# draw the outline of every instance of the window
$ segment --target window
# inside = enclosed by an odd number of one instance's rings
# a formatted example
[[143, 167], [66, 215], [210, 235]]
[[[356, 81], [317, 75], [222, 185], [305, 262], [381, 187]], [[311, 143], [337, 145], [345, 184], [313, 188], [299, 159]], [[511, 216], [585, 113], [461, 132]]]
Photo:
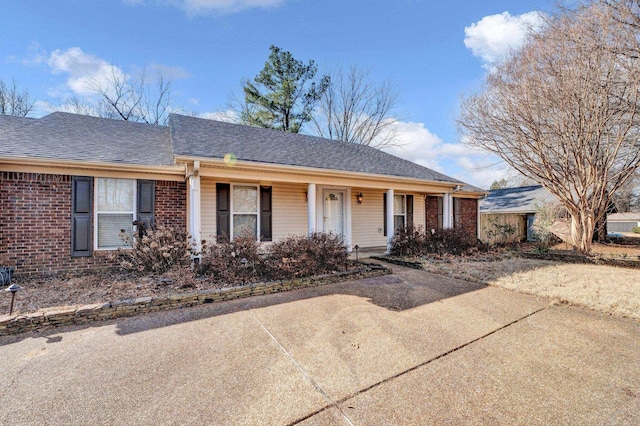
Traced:
[[239, 236], [248, 231], [252, 235], [257, 237], [258, 223], [258, 190], [257, 186], [243, 185], [232, 185], [232, 203], [231, 207], [232, 221], [232, 237]]
[[135, 203], [136, 181], [128, 179], [102, 178], [96, 179], [96, 195], [95, 199], [96, 209], [96, 228], [95, 232], [97, 245], [97, 249], [112, 249], [131, 245], [131, 238], [127, 242], [121, 237], [122, 229], [130, 237], [133, 237], [133, 224], [136, 208]]
[[242, 230], [246, 229], [255, 236], [259, 236], [259, 241], [272, 241], [272, 188], [264, 186], [220, 183], [216, 183], [216, 232], [218, 237], [225, 236], [231, 238], [242, 234]]
[[397, 231], [402, 228], [406, 226], [406, 199], [405, 195], [394, 195], [394, 231]]

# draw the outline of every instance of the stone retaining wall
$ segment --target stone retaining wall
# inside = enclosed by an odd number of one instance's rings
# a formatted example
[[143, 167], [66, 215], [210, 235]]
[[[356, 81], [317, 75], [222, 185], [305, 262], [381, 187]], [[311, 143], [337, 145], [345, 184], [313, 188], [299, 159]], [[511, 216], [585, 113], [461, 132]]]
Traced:
[[424, 268], [421, 262], [417, 261], [406, 260], [402, 258], [388, 255], [376, 256], [370, 256], [371, 260], [372, 259], [378, 260], [397, 265], [408, 267], [414, 269], [424, 269]]
[[195, 292], [153, 297], [144, 297], [103, 304], [94, 304], [75, 307], [64, 307], [59, 309], [0, 317], [0, 336], [15, 334], [51, 327], [79, 324], [84, 324], [96, 321], [132, 316], [144, 313], [160, 311], [224, 301], [246, 297], [282, 292], [301, 288], [319, 286], [344, 281], [391, 274], [391, 270], [380, 265], [374, 264], [365, 264], [363, 268], [358, 270], [283, 281], [255, 284], [229, 288], [204, 290]]

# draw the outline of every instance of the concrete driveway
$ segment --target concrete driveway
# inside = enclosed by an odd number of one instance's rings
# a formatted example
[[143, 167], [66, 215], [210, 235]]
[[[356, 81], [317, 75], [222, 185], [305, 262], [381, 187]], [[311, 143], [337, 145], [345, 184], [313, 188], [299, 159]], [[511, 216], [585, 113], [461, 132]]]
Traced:
[[522, 424], [640, 424], [640, 322], [614, 318], [575, 307], [550, 305], [551, 301], [395, 266], [393, 275], [94, 324], [0, 338], [0, 425], [46, 424], [198, 424], [303, 425]]

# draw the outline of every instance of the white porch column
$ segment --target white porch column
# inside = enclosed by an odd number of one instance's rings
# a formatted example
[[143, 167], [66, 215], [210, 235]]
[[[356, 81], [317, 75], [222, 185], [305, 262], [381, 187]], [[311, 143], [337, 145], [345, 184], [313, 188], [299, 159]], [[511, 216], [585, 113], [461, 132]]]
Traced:
[[453, 196], [449, 193], [445, 193], [443, 197], [443, 229], [449, 229], [453, 227]]
[[395, 232], [394, 219], [394, 189], [388, 189], [386, 195], [386, 222], [387, 244], [387, 253], [390, 253], [391, 249], [391, 241], [393, 237]]
[[316, 208], [317, 210], [316, 203], [316, 184], [310, 182], [308, 185], [307, 197], [308, 209], [308, 233], [311, 234], [316, 231]]
[[189, 201], [190, 227], [189, 231], [193, 240], [196, 244], [195, 248], [198, 253], [202, 250], [201, 240], [202, 242], [201, 231], [201, 201], [200, 180], [200, 176], [194, 174], [189, 177]]

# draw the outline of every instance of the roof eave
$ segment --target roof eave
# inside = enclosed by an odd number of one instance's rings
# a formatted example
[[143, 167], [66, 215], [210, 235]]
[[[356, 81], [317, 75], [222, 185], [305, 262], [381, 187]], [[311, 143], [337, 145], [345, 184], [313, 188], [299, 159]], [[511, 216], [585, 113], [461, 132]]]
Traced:
[[[334, 169], [325, 169], [301, 166], [267, 163], [242, 160], [238, 160], [234, 163], [234, 167], [254, 169], [266, 169], [270, 171], [279, 171], [292, 173], [302, 173], [310, 175], [327, 176], [345, 176], [353, 178], [365, 178], [416, 184], [426, 184], [438, 186], [449, 187], [453, 190], [463, 183], [458, 181], [453, 182], [445, 181], [440, 181], [388, 175], [377, 174], [361, 172], [345, 171]], [[220, 167], [230, 167], [223, 159], [206, 157], [183, 155], [175, 155], [176, 163], [190, 163], [195, 161]], [[469, 192], [469, 194], [478, 195], [481, 193]]]
[[26, 157], [4, 157], [0, 156], [0, 164], [20, 165], [23, 166], [48, 167], [74, 169], [99, 170], [120, 171], [133, 171], [147, 173], [172, 174], [184, 176], [185, 170], [183, 165], [148, 165], [125, 163], [95, 162], [74, 160], [62, 160]]

